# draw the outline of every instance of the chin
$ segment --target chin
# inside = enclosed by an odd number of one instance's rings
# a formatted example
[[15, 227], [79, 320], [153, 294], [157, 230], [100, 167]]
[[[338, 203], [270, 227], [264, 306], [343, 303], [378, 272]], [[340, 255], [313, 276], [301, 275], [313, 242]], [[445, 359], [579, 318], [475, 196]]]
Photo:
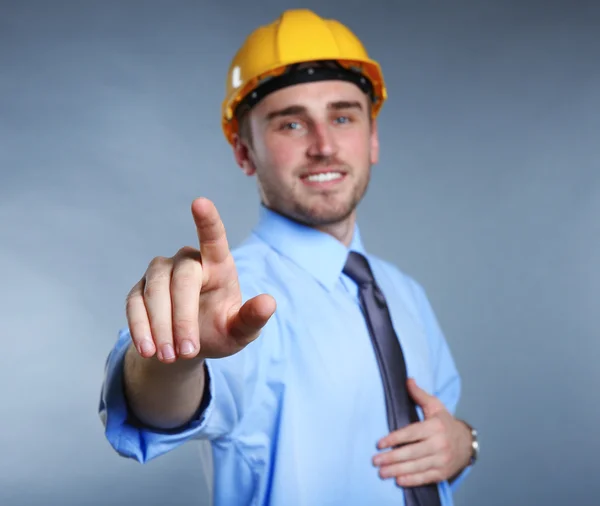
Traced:
[[341, 205], [340, 204], [334, 205], [321, 204], [309, 206], [298, 203], [294, 207], [291, 214], [298, 221], [310, 226], [329, 226], [341, 223], [349, 219], [356, 208], [356, 204], [352, 202]]
[[267, 192], [266, 201], [268, 206], [295, 221], [311, 227], [324, 227], [338, 225], [352, 217], [359, 203], [366, 193], [366, 185], [347, 192], [332, 192], [327, 194], [323, 193], [319, 195], [304, 195], [299, 192]]

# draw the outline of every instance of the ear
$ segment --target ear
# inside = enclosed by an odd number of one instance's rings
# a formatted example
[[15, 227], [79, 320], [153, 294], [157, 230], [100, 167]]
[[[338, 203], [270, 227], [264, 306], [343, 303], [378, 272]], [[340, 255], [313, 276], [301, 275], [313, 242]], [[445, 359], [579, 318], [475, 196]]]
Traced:
[[238, 134], [234, 134], [232, 145], [233, 143], [234, 156], [238, 165], [247, 176], [251, 176], [255, 174], [256, 170], [253, 162], [251, 156], [251, 149], [248, 145]]
[[378, 163], [379, 159], [379, 148], [378, 127], [376, 118], [373, 118], [371, 123], [370, 144], [370, 148], [371, 164], [374, 165]]

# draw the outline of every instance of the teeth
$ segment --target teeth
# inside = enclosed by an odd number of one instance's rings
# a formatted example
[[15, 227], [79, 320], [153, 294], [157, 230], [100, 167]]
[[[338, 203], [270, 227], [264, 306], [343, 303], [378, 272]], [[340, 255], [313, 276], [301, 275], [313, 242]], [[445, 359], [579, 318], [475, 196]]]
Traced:
[[338, 172], [329, 172], [327, 173], [322, 173], [308, 176], [307, 179], [308, 181], [317, 182], [325, 182], [330, 181], [341, 178], [342, 174]]

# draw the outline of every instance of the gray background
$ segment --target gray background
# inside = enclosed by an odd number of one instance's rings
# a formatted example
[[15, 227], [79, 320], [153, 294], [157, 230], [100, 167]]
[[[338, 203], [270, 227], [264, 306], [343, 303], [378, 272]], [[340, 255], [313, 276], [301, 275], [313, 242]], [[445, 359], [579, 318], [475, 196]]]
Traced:
[[[596, 387], [600, 380], [597, 308], [600, 297], [600, 176], [598, 157], [600, 126], [600, 15], [593, 2], [421, 2], [335, 0], [317, 11], [349, 24], [383, 66], [391, 96], [381, 115], [382, 157], [360, 215], [365, 239], [371, 250], [391, 260], [423, 283], [446, 333], [465, 383], [459, 413], [481, 429], [482, 460], [456, 497], [457, 506], [598, 504], [599, 412]], [[0, 382], [2, 409], [0, 439], [0, 503], [4, 505], [206, 505], [197, 445], [188, 445], [145, 466], [118, 457], [106, 443], [96, 411], [105, 358], [124, 322], [124, 296], [155, 255], [171, 255], [183, 244], [195, 244], [195, 232], [188, 205], [200, 194], [215, 200], [235, 246], [256, 220], [257, 198], [254, 182], [239, 171], [219, 128], [219, 110], [229, 59], [251, 29], [276, 17], [284, 7], [318, 6], [320, 2], [260, 1], [133, 1], [41, 2], [3, 0], [0, 6], [0, 264], [2, 272]]]

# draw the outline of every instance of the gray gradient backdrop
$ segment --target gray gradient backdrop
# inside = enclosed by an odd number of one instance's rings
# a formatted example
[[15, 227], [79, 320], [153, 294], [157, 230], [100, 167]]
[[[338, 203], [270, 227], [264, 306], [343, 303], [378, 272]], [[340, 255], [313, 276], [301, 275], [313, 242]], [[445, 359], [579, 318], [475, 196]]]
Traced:
[[[600, 180], [598, 153], [600, 129], [600, 16], [593, 2], [399, 2], [334, 0], [318, 12], [341, 19], [355, 30], [385, 70], [391, 96], [381, 116], [382, 157], [360, 216], [367, 245], [418, 279], [425, 286], [448, 338], [465, 383], [459, 413], [481, 429], [482, 460], [456, 497], [458, 506], [598, 504], [598, 455], [600, 451], [598, 304], [600, 297]], [[195, 244], [195, 230], [188, 208], [194, 196], [209, 196], [219, 206], [233, 246], [246, 236], [257, 216], [256, 183], [239, 172], [219, 129], [219, 111], [228, 60], [250, 30], [275, 18], [284, 7], [317, 6], [321, 2], [165, 1], [0, 1], [0, 172], [1, 359], [0, 503], [4, 505], [208, 505], [197, 444], [190, 444], [145, 466], [119, 458], [106, 443], [96, 411], [105, 358], [124, 322], [124, 297], [154, 255], [171, 255], [183, 244]]]

